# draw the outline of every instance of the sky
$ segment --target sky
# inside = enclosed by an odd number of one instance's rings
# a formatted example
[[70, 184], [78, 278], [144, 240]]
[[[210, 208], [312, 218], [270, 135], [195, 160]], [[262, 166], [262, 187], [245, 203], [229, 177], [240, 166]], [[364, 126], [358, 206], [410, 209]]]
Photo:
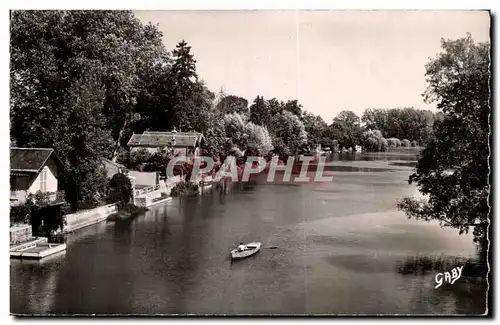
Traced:
[[329, 123], [341, 110], [351, 110], [360, 116], [366, 108], [391, 108], [412, 106], [416, 108], [435, 110], [435, 104], [425, 104], [422, 95], [426, 87], [425, 74], [425, 64], [441, 51], [440, 38], [453, 39], [464, 37], [468, 31], [476, 41], [489, 41], [490, 18], [488, 12], [482, 11], [274, 11], [247, 10], [237, 11], [157, 11], [136, 11], [136, 16], [144, 22], [156, 24], [163, 33], [163, 41], [167, 49], [172, 50], [182, 38], [189, 43], [197, 63], [197, 71], [199, 76], [213, 92], [218, 93], [222, 87], [225, 93], [244, 97], [251, 103], [257, 95], [285, 101], [297, 99], [307, 111], [320, 115]]

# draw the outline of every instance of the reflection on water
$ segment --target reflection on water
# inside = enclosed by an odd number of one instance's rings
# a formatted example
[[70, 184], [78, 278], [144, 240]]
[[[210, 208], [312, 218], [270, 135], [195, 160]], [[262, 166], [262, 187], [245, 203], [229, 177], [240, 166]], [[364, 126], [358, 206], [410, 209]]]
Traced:
[[328, 155], [328, 160], [339, 161], [376, 161], [411, 160], [418, 160], [420, 149], [412, 148], [406, 149], [401, 149], [397, 151], [379, 152], [370, 152], [348, 153], [333, 153]]
[[[488, 285], [486, 281], [487, 270], [477, 264], [475, 259], [450, 256], [410, 256], [397, 263], [396, 268], [397, 272], [405, 276], [412, 276], [413, 279], [419, 280], [423, 283], [422, 288], [429, 298], [427, 302], [433, 305], [435, 309], [448, 304], [448, 314], [484, 314], [486, 305]], [[440, 287], [434, 288], [437, 284], [435, 278], [438, 273], [450, 272], [455, 267], [462, 267], [461, 277], [452, 284], [444, 281]], [[420, 290], [413, 299], [422, 299], [422, 290]], [[454, 298], [450, 301], [446, 302], [441, 297], [444, 295]]]
[[[416, 190], [406, 182], [412, 168], [394, 166], [391, 172], [369, 172], [335, 171], [333, 183], [273, 184], [257, 179], [254, 184], [237, 184], [228, 191], [214, 191], [198, 197], [178, 198], [154, 208], [130, 222], [102, 223], [69, 235], [66, 256], [41, 264], [11, 262], [11, 311], [15, 313], [152, 314], [164, 313], [231, 314], [392, 314], [409, 314], [479, 313], [484, 311], [485, 287], [461, 280], [450, 286], [434, 289], [434, 271], [475, 255], [471, 235], [458, 236], [454, 230], [441, 228], [436, 224], [407, 219], [394, 205], [398, 197], [415, 195]], [[263, 247], [277, 246], [276, 249], [263, 249], [253, 257], [231, 264], [228, 253], [236, 243], [261, 240]], [[377, 162], [359, 160], [349, 162], [354, 167], [385, 168], [387, 161]], [[424, 257], [443, 256], [441, 262], [430, 262]], [[341, 166], [345, 161], [333, 161]]]

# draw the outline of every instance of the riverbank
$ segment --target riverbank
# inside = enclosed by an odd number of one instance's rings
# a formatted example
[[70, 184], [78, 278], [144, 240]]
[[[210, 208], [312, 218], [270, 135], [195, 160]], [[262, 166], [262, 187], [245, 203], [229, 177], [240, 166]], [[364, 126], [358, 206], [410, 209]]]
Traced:
[[127, 204], [119, 206], [118, 207], [118, 211], [108, 216], [107, 219], [109, 221], [113, 221], [129, 219], [133, 219], [149, 210], [147, 209], [149, 208], [136, 206], [132, 204]]
[[[202, 196], [173, 199], [171, 203], [155, 206], [131, 223], [101, 223], [70, 235], [68, 249], [64, 258], [45, 263], [42, 267], [18, 263], [11, 263], [11, 311], [27, 313], [83, 313], [110, 314], [116, 313], [235, 314], [301, 314], [316, 313], [339, 314], [479, 314], [484, 306], [485, 290], [462, 277], [453, 285], [434, 288], [437, 269], [431, 270], [424, 275], [398, 272], [398, 266], [410, 263], [415, 256], [424, 261], [428, 258], [441, 257], [450, 264], [475, 255], [471, 234], [458, 235], [455, 230], [422, 221], [409, 219], [395, 207], [396, 200], [404, 196], [414, 196], [418, 191], [407, 183], [411, 167], [395, 166], [393, 171], [357, 172], [348, 170], [335, 172], [333, 182], [299, 184], [269, 183], [263, 174], [253, 183], [232, 187], [229, 196], [215, 189]], [[278, 249], [264, 250], [250, 259], [231, 265], [228, 252], [234, 243], [256, 241]], [[374, 166], [372, 161], [346, 161], [351, 167]], [[51, 304], [42, 303], [46, 297], [50, 297]], [[379, 161], [379, 166], [387, 166], [388, 161]], [[31, 289], [25, 290], [28, 282]]]

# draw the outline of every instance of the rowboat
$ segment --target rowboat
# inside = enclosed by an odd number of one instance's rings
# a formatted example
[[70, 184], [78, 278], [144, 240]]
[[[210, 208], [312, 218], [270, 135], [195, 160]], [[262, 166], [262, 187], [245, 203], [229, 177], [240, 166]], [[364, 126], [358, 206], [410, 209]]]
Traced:
[[231, 251], [231, 255], [232, 259], [242, 259], [251, 256], [255, 254], [259, 251], [261, 247], [261, 243], [259, 242], [252, 242], [245, 245], [247, 249], [246, 249], [242, 251], [238, 251], [237, 248], [236, 248]]

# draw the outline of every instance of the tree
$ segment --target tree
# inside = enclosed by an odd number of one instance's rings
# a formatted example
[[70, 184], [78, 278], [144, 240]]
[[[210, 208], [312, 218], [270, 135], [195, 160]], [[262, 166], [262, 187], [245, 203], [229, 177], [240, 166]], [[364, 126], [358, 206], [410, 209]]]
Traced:
[[249, 119], [252, 123], [263, 126], [268, 124], [272, 116], [264, 99], [262, 96], [257, 96], [254, 101], [252, 105], [250, 107], [250, 115]]
[[168, 79], [168, 100], [170, 109], [168, 113], [169, 126], [188, 131], [190, 130], [203, 131], [204, 123], [200, 118], [202, 112], [207, 111], [212, 109], [212, 103], [215, 97], [213, 93], [209, 91], [202, 81], [198, 77], [196, 70], [196, 61], [191, 51], [191, 47], [183, 40], [177, 44], [173, 53], [174, 61]]
[[[65, 98], [60, 99], [60, 104], [52, 107], [50, 102], [54, 98], [48, 97], [43, 100], [47, 103], [36, 110], [30, 105], [25, 112], [22, 105], [14, 105], [11, 111], [11, 119], [15, 122], [12, 132], [21, 146], [36, 147], [53, 147], [65, 166], [62, 178], [65, 188], [66, 198], [76, 210], [79, 201], [97, 205], [98, 197], [103, 195], [106, 179], [100, 168], [100, 157], [109, 156], [113, 148], [111, 132], [106, 129], [106, 119], [102, 112], [104, 97], [101, 80], [98, 70], [94, 69], [89, 69], [66, 90]], [[28, 116], [32, 119], [27, 123], [20, 122]], [[23, 130], [28, 130], [27, 134], [19, 134]]]
[[244, 98], [232, 95], [229, 95], [222, 98], [217, 105], [216, 108], [223, 113], [226, 114], [232, 113], [247, 114], [249, 113], [248, 102], [249, 101]]
[[270, 119], [269, 128], [273, 137], [273, 143], [274, 151], [282, 158], [292, 155], [297, 155], [300, 151], [307, 141], [307, 135], [303, 122], [296, 116], [288, 111], [284, 111], [280, 114], [277, 114]]
[[302, 115], [303, 110], [302, 112], [303, 107], [298, 102], [298, 100], [290, 100], [285, 103], [283, 109], [299, 117], [299, 119]]
[[326, 146], [331, 146], [331, 140], [328, 135], [328, 126], [321, 116], [317, 115], [304, 111], [301, 118], [307, 133], [307, 145], [310, 150], [314, 149], [319, 144]]
[[489, 167], [489, 132], [490, 96], [489, 84], [490, 70], [490, 43], [475, 43], [470, 34], [465, 38], [454, 40], [442, 40], [442, 52], [425, 66], [428, 86], [424, 95], [427, 102], [436, 101], [438, 109], [444, 114], [444, 120], [435, 123], [434, 128], [435, 137], [422, 152], [414, 174], [410, 176], [409, 183], [416, 183], [421, 193], [425, 195], [425, 199], [406, 198], [398, 204], [399, 208], [405, 211], [410, 218], [439, 221], [441, 225], [458, 229], [460, 234], [467, 232], [472, 226], [475, 242], [479, 244], [481, 257], [485, 262], [488, 245], [487, 234], [490, 211], [488, 203], [490, 188], [488, 183]]
[[63, 179], [67, 196], [75, 209], [79, 203], [86, 202], [96, 204], [104, 194], [106, 181], [100, 162], [101, 157], [116, 159], [130, 132], [130, 127], [137, 118], [137, 101], [150, 83], [145, 81], [156, 68], [168, 65], [168, 56], [161, 41], [161, 33], [152, 25], [144, 25], [129, 11], [97, 11], [14, 11], [11, 16], [11, 135], [20, 146], [53, 147], [66, 166]]
[[227, 143], [226, 148], [242, 154], [244, 152], [253, 155], [264, 155], [273, 149], [271, 137], [266, 127], [249, 122], [245, 115], [235, 113], [224, 115], [224, 128], [226, 132]]
[[227, 147], [231, 140], [226, 136], [226, 132], [224, 120], [224, 116], [221, 112], [215, 111], [209, 111], [204, 113], [204, 119], [210, 126], [204, 131], [205, 141], [202, 148], [203, 154], [209, 156], [213, 158], [220, 158], [224, 159], [225, 157]]
[[350, 148], [355, 149], [355, 146], [360, 142], [361, 134], [360, 118], [356, 114], [351, 111], [342, 111], [335, 117], [331, 126], [331, 132], [334, 138], [338, 140], [340, 147]]
[[408, 139], [422, 143], [428, 143], [432, 136], [432, 127], [436, 118], [433, 112], [426, 110], [420, 110], [410, 107], [403, 108], [383, 109], [366, 109], [361, 119], [365, 123], [364, 127], [369, 130], [379, 130], [387, 137], [392, 137], [400, 139]]
[[151, 160], [151, 156], [153, 156], [145, 149], [139, 149], [139, 150], [131, 152], [129, 152], [128, 156], [128, 160], [126, 163], [127, 168], [129, 168], [133, 170], [139, 170], [146, 163]]
[[386, 151], [389, 145], [389, 141], [384, 138], [382, 134], [379, 130], [368, 130], [363, 133], [362, 140], [363, 147], [366, 151], [373, 152], [381, 152]]
[[[125, 141], [127, 128], [137, 117], [135, 110], [138, 95], [143, 89], [145, 73], [150, 72], [152, 67], [165, 61], [168, 57], [161, 40], [161, 34], [155, 26], [149, 25], [144, 26], [130, 11], [13, 11], [11, 19], [11, 91], [12, 103], [11, 108], [19, 112], [22, 108], [28, 110], [22, 114], [26, 117], [36, 113], [40, 106], [54, 114], [62, 104], [71, 85], [90, 69], [96, 70], [100, 80], [100, 88], [104, 93], [103, 113], [107, 118], [106, 123], [114, 141], [114, 146], [108, 158], [115, 159], [120, 145]], [[43, 119], [43, 125], [15, 123], [13, 128], [17, 138], [27, 138], [38, 137], [39, 128], [51, 123], [51, 119]], [[29, 132], [21, 135], [27, 128]]]
[[107, 195], [107, 199], [108, 203], [120, 203], [125, 204], [129, 203], [132, 196], [132, 185], [129, 178], [125, 175], [121, 173], [116, 173], [111, 179], [109, 183]]
[[273, 148], [271, 135], [269, 133], [266, 127], [254, 124], [252, 122], [248, 122], [245, 126], [246, 135], [247, 137], [246, 150], [246, 154], [249, 155], [249, 154], [263, 156], [267, 155]]
[[369, 130], [382, 130], [387, 133], [388, 129], [387, 124], [388, 114], [386, 109], [366, 109], [361, 117], [361, 121], [365, 124], [365, 128]]

